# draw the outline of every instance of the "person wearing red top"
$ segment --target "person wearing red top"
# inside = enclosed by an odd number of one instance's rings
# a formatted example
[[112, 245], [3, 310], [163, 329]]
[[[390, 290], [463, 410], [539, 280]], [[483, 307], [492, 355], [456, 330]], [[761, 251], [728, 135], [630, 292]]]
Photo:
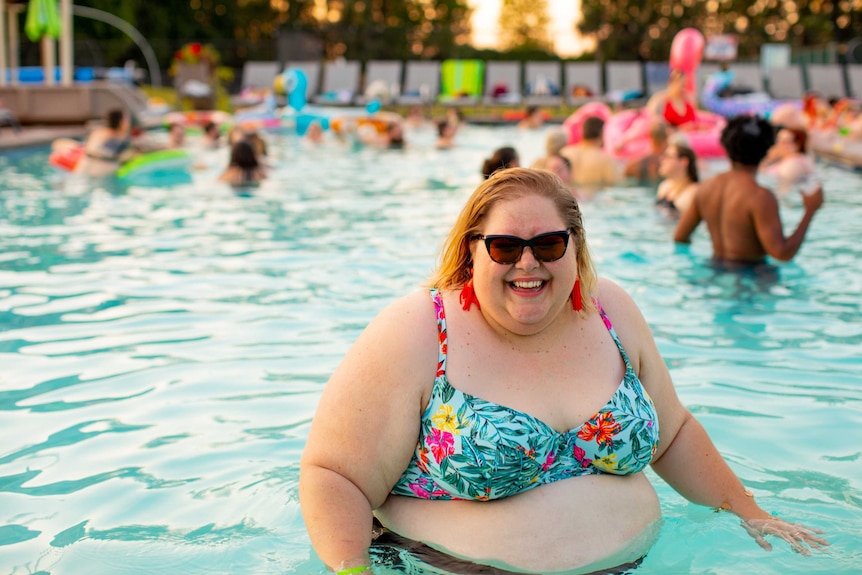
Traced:
[[646, 112], [656, 119], [662, 119], [671, 126], [684, 129], [696, 123], [696, 109], [686, 92], [686, 74], [679, 70], [672, 70], [667, 88], [658, 92], [651, 97], [646, 106]]

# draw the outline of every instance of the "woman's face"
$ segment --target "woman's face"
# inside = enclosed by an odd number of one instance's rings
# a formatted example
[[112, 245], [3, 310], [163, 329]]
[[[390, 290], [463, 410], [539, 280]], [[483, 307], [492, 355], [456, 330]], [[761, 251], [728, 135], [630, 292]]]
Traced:
[[781, 129], [776, 136], [776, 140], [775, 145], [784, 151], [791, 153], [799, 152], [794, 135], [792, 132], [786, 129]]
[[[470, 243], [474, 266], [474, 288], [481, 307], [481, 312], [495, 330], [524, 335], [538, 334], [567, 309], [572, 312], [568, 299], [572, 291], [577, 274], [576, 247], [570, 235], [564, 256], [553, 262], [540, 262], [529, 247], [524, 248], [519, 260], [511, 264], [501, 264], [492, 260], [482, 238]], [[510, 235], [525, 239], [531, 239], [541, 234], [566, 230], [566, 224], [551, 200], [534, 195], [527, 196], [498, 203], [492, 208], [480, 230], [483, 235]]]
[[686, 159], [680, 156], [677, 148], [673, 145], [669, 145], [662, 154], [659, 166], [659, 175], [665, 178], [675, 177], [679, 174], [684, 173], [687, 166]]

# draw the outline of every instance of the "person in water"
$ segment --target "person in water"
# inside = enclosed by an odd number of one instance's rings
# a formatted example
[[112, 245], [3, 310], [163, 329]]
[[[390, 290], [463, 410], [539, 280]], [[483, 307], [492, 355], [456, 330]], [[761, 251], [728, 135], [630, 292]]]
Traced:
[[678, 129], [687, 129], [695, 127], [697, 121], [695, 105], [687, 94], [686, 87], [687, 76], [683, 71], [675, 69], [670, 72], [669, 82], [666, 88], [658, 92], [651, 97], [646, 106], [646, 112], [655, 119], [663, 121], [673, 128]]
[[116, 172], [122, 162], [131, 152], [131, 122], [129, 116], [122, 109], [116, 108], [108, 111], [105, 118], [105, 125], [95, 128], [88, 136], [84, 144], [84, 155], [75, 167], [75, 171], [89, 176], [98, 177], [111, 175]]
[[369, 551], [386, 545], [405, 549], [446, 573], [547, 573], [630, 568], [638, 564], [654, 542], [661, 514], [658, 498], [644, 471], [648, 466], [690, 501], [737, 514], [756, 542], [769, 550], [765, 536], [776, 535], [801, 553], [829, 544], [812, 530], [771, 515], [761, 507], [723, 459], [702, 426], [680, 401], [647, 322], [630, 296], [614, 282], [596, 276], [578, 203], [563, 181], [546, 170], [515, 168], [496, 171], [471, 194], [444, 243], [440, 264], [425, 288], [400, 298], [383, 310], [366, 328], [331, 377], [322, 394], [301, 460], [299, 490], [302, 512], [315, 552], [326, 565], [341, 574], [372, 573]]
[[697, 189], [699, 179], [696, 156], [693, 150], [684, 145], [677, 143], [668, 145], [662, 157], [659, 173], [663, 179], [657, 188], [656, 199], [658, 205], [669, 209], [674, 217], [684, 211], [691, 202]]
[[604, 141], [603, 136], [605, 123], [603, 119], [597, 116], [590, 116], [585, 119], [582, 126], [582, 139], [575, 144], [566, 146], [560, 150], [560, 154], [568, 159], [571, 166], [572, 178], [574, 185], [581, 189], [593, 190], [620, 183], [622, 179], [622, 173], [618, 161], [604, 150]]
[[774, 145], [769, 149], [766, 156], [759, 166], [759, 173], [775, 179], [776, 191], [780, 193], [785, 193], [810, 176], [814, 174], [815, 166], [813, 159], [807, 153], [807, 143], [808, 137], [806, 131], [800, 128], [788, 127], [780, 127], [777, 132]]
[[721, 135], [721, 142], [731, 162], [731, 169], [701, 183], [689, 207], [682, 213], [674, 234], [675, 242], [689, 243], [693, 233], [701, 221], [705, 221], [712, 241], [714, 258], [722, 262], [754, 264], [763, 262], [767, 255], [777, 260], [788, 261], [794, 257], [801, 246], [814, 215], [822, 205], [824, 198], [821, 185], [802, 195], [804, 214], [794, 232], [788, 237], [784, 236], [777, 199], [771, 190], [760, 185], [756, 179], [758, 168], [774, 141], [774, 130], [767, 121], [755, 116], [741, 115], [730, 120]]
[[502, 169], [520, 166], [520, 159], [516, 150], [510, 146], [505, 146], [495, 150], [491, 157], [484, 160], [482, 167], [482, 175], [486, 180], [496, 171]]
[[226, 182], [233, 186], [245, 186], [256, 185], [266, 177], [266, 172], [258, 157], [254, 144], [249, 139], [245, 138], [236, 141], [231, 148], [229, 164], [218, 180]]
[[663, 121], [654, 121], [650, 127], [649, 134], [650, 150], [646, 155], [629, 160], [625, 165], [624, 170], [625, 177], [632, 179], [639, 185], [656, 185], [661, 179], [659, 172], [663, 157], [668, 144], [668, 135], [667, 124]]

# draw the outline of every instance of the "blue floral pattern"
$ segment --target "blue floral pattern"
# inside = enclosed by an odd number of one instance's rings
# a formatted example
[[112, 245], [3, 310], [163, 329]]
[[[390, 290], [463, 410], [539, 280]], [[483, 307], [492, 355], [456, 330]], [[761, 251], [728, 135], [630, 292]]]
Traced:
[[472, 396], [451, 386], [446, 376], [447, 340], [445, 313], [441, 293], [431, 290], [437, 317], [440, 347], [437, 373], [429, 404], [422, 416], [419, 440], [409, 466], [392, 490], [393, 494], [432, 499], [491, 500], [510, 496], [543, 484], [581, 475], [606, 473], [624, 475], [640, 472], [651, 462], [659, 440], [658, 418], [652, 402], [633, 369], [620, 341], [603, 309], [598, 306], [602, 318], [621, 354], [626, 368], [624, 377], [613, 397], [592, 417], [578, 427], [562, 434], [531, 415]]

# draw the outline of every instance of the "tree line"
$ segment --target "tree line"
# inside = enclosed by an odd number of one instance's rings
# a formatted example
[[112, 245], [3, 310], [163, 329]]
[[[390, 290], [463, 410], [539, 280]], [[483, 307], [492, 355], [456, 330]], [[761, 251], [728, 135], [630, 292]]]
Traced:
[[[76, 0], [76, 4], [110, 12], [133, 24], [151, 43], [162, 67], [168, 68], [175, 51], [188, 41], [210, 43], [219, 51], [222, 65], [238, 68], [247, 60], [275, 60], [278, 36], [297, 33], [315, 39], [324, 58], [343, 57], [350, 60], [479, 58], [487, 59], [556, 59], [549, 29], [551, 18], [546, 0], [501, 0], [499, 50], [480, 50], [470, 45], [471, 9], [468, 0], [169, 0], [161, 3], [150, 0]], [[821, 46], [831, 42], [845, 43], [862, 35], [862, 11], [857, 0], [593, 0], [581, 2], [582, 16], [576, 27], [581, 36], [594, 40], [594, 49], [580, 58], [607, 60], [667, 60], [671, 42], [677, 31], [691, 26], [708, 35], [721, 33], [738, 35], [740, 58], [754, 58], [764, 43], [788, 43], [795, 48]], [[102, 59], [98, 65], [120, 65], [128, 59], [142, 61], [138, 47], [120, 31], [101, 22], [75, 17], [76, 59]]]

